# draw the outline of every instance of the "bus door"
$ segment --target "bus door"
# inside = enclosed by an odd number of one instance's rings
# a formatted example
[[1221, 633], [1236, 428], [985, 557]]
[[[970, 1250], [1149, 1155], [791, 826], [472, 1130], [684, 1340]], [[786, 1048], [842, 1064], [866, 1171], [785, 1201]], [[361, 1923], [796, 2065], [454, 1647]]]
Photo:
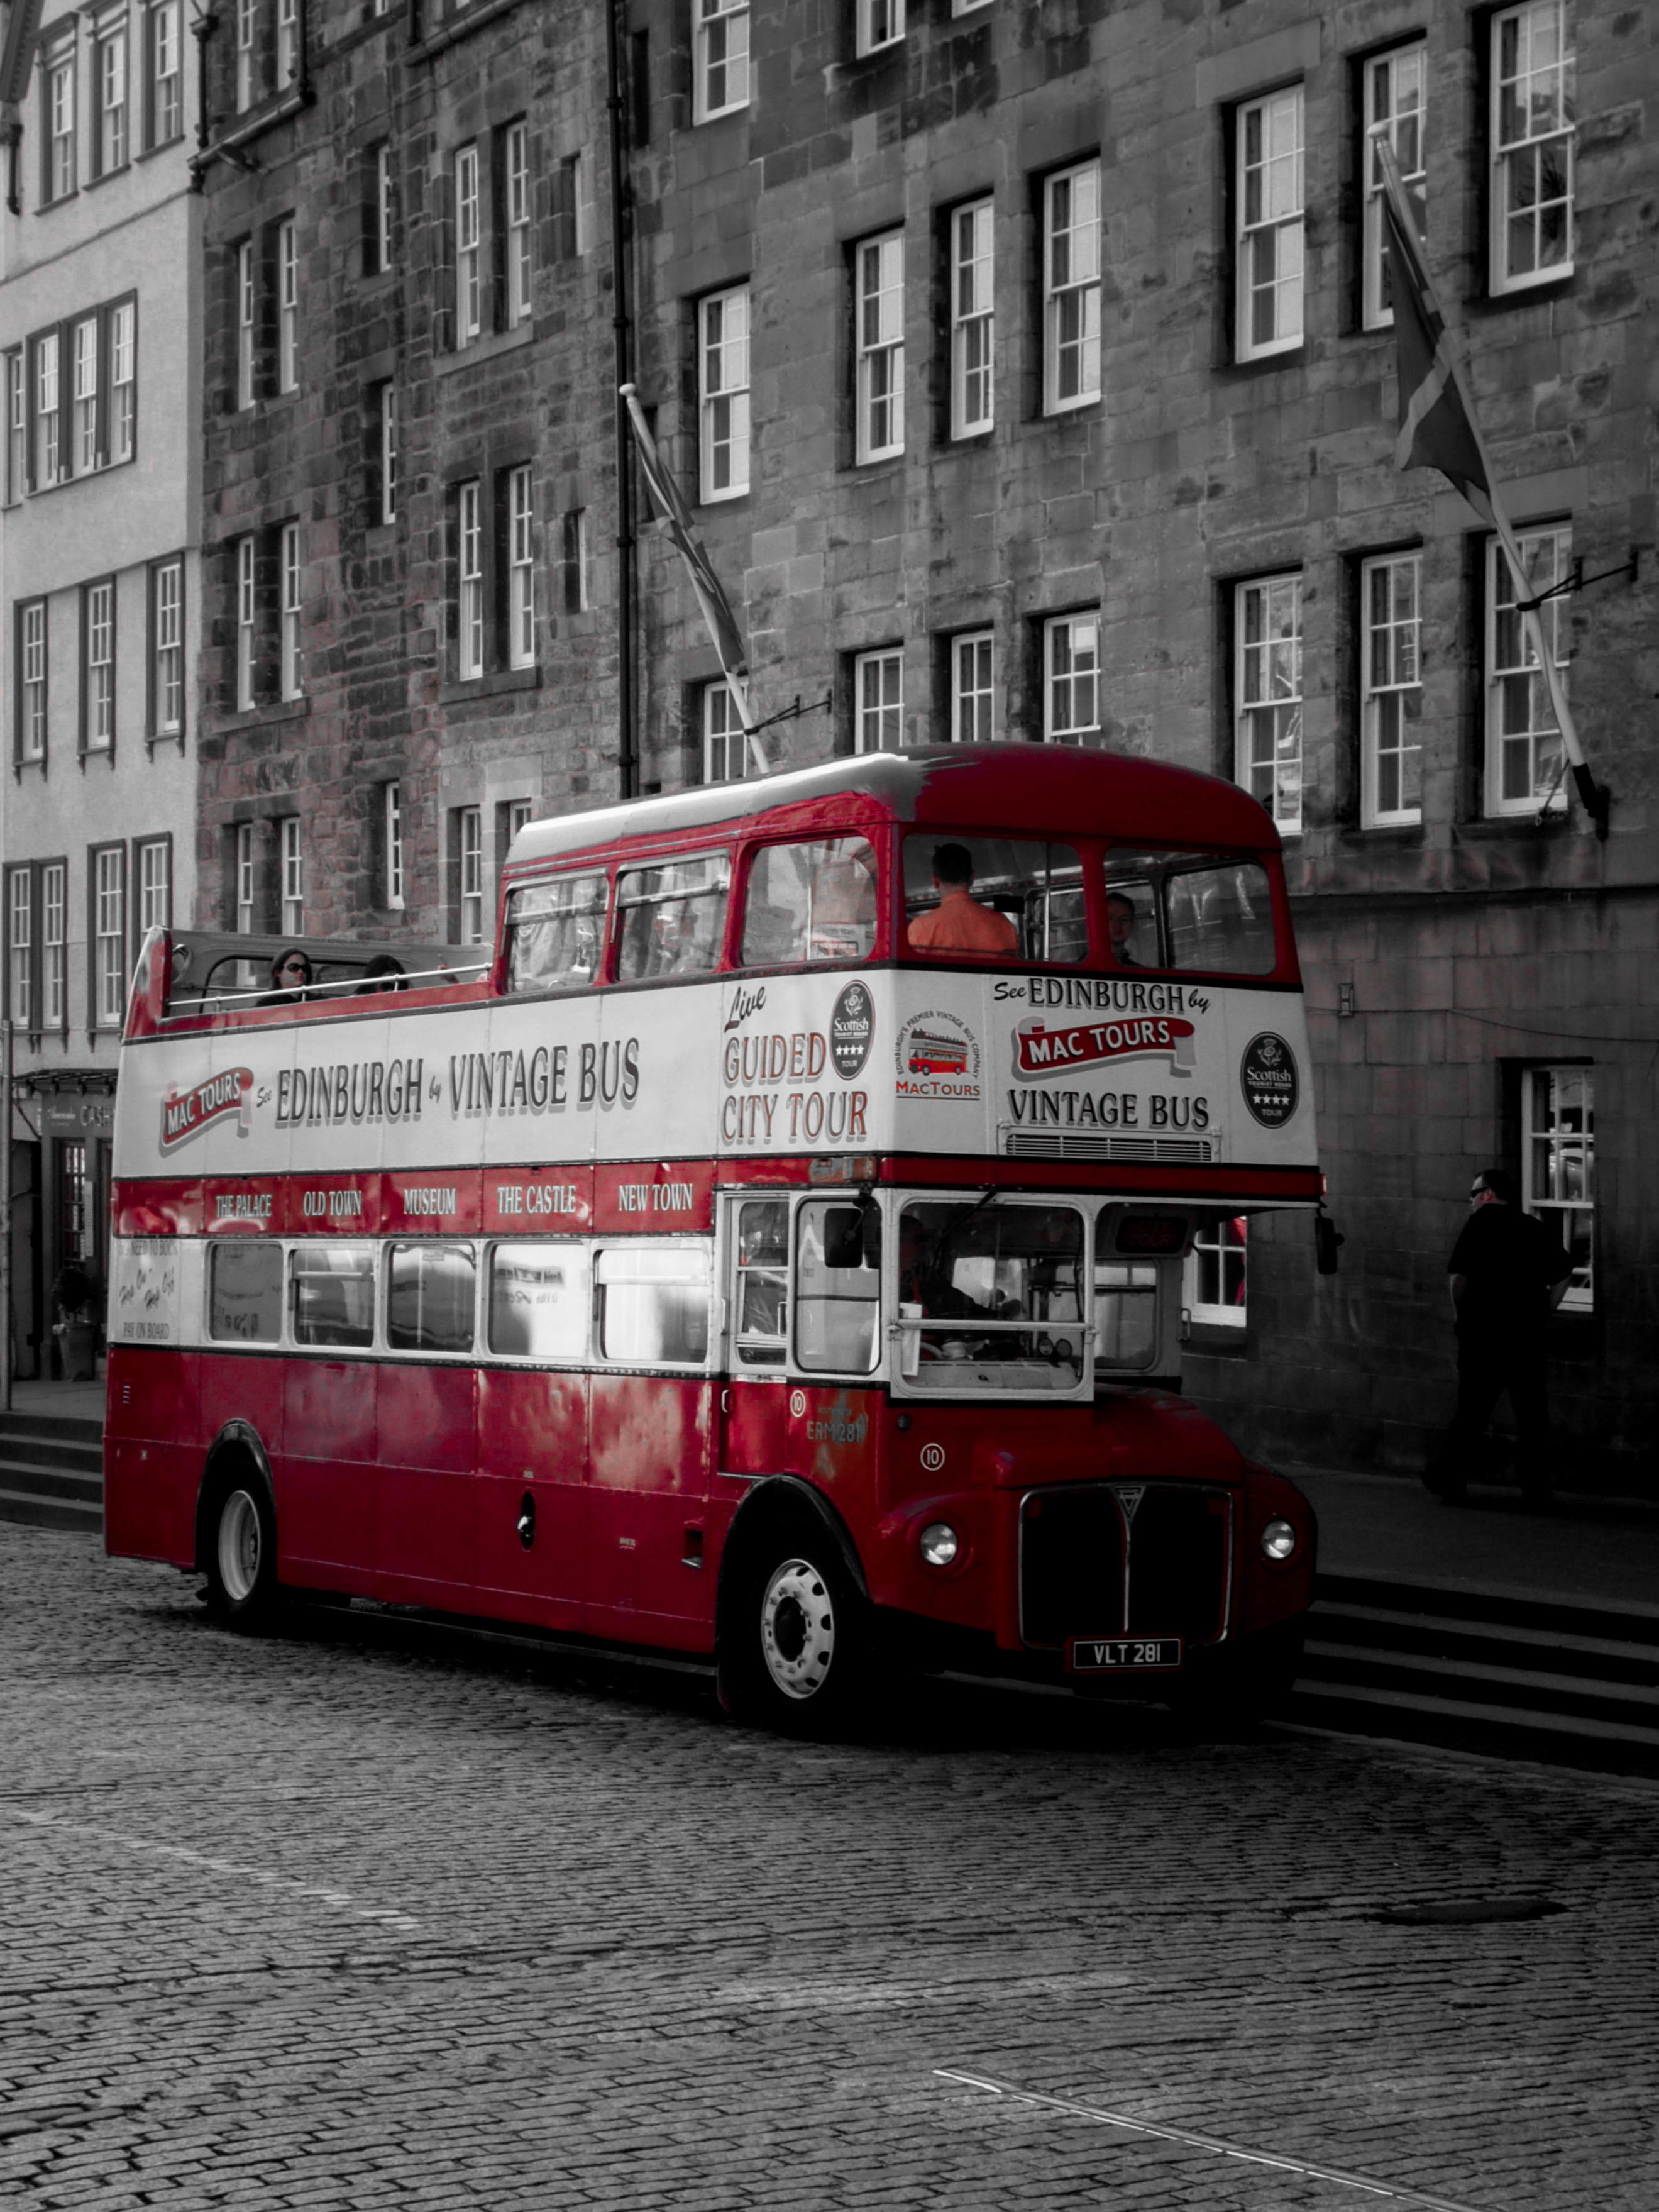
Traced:
[[696, 1644], [713, 1620], [714, 1589], [703, 1558], [714, 1439], [714, 1379], [709, 1370], [714, 1303], [712, 1238], [702, 1237], [666, 1239], [632, 1237], [599, 1243], [595, 1252], [595, 1349], [589, 1413], [588, 1626], [596, 1632], [626, 1640]]
[[379, 1443], [378, 1397], [374, 1365], [362, 1358], [330, 1358], [330, 1352], [368, 1353], [374, 1343], [377, 1248], [370, 1243], [306, 1242], [289, 1248], [289, 1322], [295, 1353], [284, 1360], [283, 1451], [279, 1465], [278, 1512], [283, 1555], [297, 1567], [343, 1570], [360, 1589], [373, 1581], [375, 1567]]
[[447, 1589], [472, 1583], [477, 1445], [477, 1375], [473, 1365], [477, 1262], [473, 1244], [425, 1238], [391, 1243], [386, 1249], [386, 1345], [392, 1358], [376, 1369], [380, 1478], [377, 1497], [376, 1544], [381, 1595], [391, 1601], [432, 1604]]
[[566, 1630], [581, 1627], [586, 1582], [588, 1377], [592, 1279], [591, 1250], [580, 1241], [551, 1240], [499, 1243], [488, 1249], [478, 1383], [477, 1474], [474, 1496], [475, 1575], [489, 1610]]

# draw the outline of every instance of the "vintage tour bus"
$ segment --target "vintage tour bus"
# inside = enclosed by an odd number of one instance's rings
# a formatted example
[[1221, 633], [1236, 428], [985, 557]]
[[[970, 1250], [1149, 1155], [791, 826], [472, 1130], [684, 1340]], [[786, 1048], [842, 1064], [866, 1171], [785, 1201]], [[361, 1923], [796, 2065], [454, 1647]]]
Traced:
[[341, 1594], [713, 1659], [724, 1705], [739, 1718], [803, 1729], [845, 1713], [887, 1670], [908, 1664], [1255, 1711], [1294, 1674], [1316, 1539], [1308, 1504], [1179, 1396], [1182, 1265], [1200, 1232], [1268, 1209], [1320, 1207], [1306, 1021], [1276, 833], [1262, 808], [1230, 783], [1111, 753], [1012, 744], [865, 757], [529, 824], [510, 850], [495, 950], [307, 943], [311, 972], [270, 988], [274, 939], [153, 932], [135, 973], [118, 1086], [108, 1334], [107, 1548], [204, 1572], [220, 1613], [251, 1623], [287, 1589]]

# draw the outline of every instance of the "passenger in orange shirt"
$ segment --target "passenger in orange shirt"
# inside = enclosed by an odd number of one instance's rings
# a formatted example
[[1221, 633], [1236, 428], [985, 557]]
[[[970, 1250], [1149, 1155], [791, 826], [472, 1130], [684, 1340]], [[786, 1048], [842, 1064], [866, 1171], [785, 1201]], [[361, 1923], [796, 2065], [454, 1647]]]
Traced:
[[939, 908], [916, 916], [908, 926], [908, 945], [913, 950], [980, 952], [1005, 957], [1018, 952], [1018, 933], [1009, 918], [972, 897], [973, 867], [969, 851], [959, 842], [947, 842], [936, 847], [933, 857], [933, 881], [941, 897]]

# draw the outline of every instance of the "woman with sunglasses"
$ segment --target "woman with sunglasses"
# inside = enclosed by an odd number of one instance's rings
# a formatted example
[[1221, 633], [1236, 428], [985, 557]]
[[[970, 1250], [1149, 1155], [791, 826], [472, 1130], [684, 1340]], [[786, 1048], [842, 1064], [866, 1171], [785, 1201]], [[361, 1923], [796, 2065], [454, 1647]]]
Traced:
[[299, 947], [290, 947], [279, 953], [272, 962], [270, 974], [273, 989], [260, 998], [257, 1004], [263, 1006], [303, 1002], [309, 995], [308, 988], [313, 981], [313, 971], [308, 957]]

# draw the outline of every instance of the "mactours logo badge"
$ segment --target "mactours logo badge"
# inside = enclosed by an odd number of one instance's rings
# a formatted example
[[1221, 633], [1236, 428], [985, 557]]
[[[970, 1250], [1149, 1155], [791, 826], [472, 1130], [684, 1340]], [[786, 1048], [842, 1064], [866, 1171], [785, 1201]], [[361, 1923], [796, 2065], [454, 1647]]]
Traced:
[[980, 1097], [981, 1048], [973, 1031], [956, 1015], [933, 1010], [912, 1017], [901, 1026], [896, 1046], [896, 1095], [899, 1097], [977, 1100]]

